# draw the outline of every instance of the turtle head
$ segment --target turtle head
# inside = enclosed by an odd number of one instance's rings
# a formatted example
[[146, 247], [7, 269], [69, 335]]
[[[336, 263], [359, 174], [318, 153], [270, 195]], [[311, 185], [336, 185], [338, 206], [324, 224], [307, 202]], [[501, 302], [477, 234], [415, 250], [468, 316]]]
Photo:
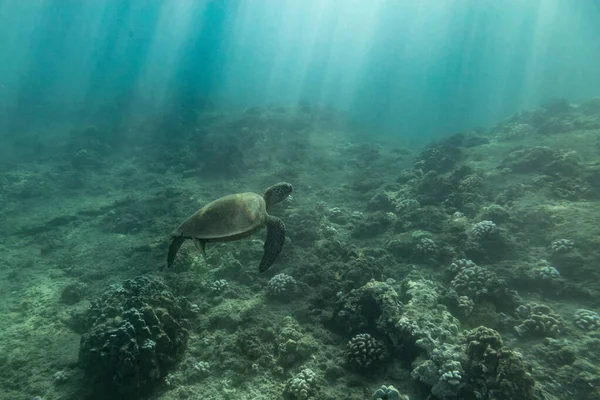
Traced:
[[286, 182], [280, 182], [270, 187], [265, 191], [264, 198], [266, 203], [267, 209], [276, 204], [284, 200], [291, 194], [293, 190], [293, 186]]

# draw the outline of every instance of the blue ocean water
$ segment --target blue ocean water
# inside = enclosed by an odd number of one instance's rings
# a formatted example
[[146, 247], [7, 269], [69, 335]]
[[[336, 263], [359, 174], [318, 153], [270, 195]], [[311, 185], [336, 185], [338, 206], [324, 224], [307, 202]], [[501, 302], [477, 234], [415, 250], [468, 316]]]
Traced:
[[109, 99], [122, 98], [122, 113], [142, 102], [144, 107], [183, 104], [236, 107], [303, 100], [331, 106], [350, 112], [358, 122], [391, 135], [427, 137], [487, 125], [524, 108], [535, 106], [550, 98], [561, 97], [576, 101], [598, 95], [600, 44], [597, 1], [529, 1], [509, 0], [497, 3], [457, 0], [443, 1], [304, 1], [286, 0], [275, 3], [258, 0], [236, 1], [111, 1], [85, 2], [71, 0], [19, 1], [3, 0], [0, 4], [0, 44], [4, 61], [0, 67], [3, 124], [32, 125], [34, 116], [71, 119], [75, 115], [84, 115]]
[[600, 0], [0, 0], [0, 400], [366, 400], [501, 400], [600, 399], [600, 129]]

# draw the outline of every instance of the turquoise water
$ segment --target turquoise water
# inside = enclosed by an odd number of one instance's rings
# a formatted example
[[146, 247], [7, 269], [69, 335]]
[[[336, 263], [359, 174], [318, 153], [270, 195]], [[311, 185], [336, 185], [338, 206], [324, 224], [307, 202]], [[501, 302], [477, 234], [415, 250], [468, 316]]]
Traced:
[[453, 400], [600, 399], [600, 228], [600, 2], [589, 0], [490, 1], [462, 0], [196, 0], [148, 1], [0, 0], [0, 400], [226, 400]]
[[600, 54], [598, 7], [594, 1], [505, 1], [500, 4], [469, 1], [419, 1], [310, 1], [299, 3], [295, 1], [268, 2], [252, 1], [108, 1], [92, 2], [68, 1], [2, 1], [0, 32], [5, 60], [0, 67], [3, 89], [4, 119], [27, 125], [23, 110], [69, 120], [121, 95], [128, 106], [160, 107], [184, 104], [196, 107], [220, 106], [238, 107], [303, 100], [344, 109], [361, 122], [393, 135], [415, 136], [413, 132], [436, 137], [449, 132], [486, 126], [520, 110], [538, 105], [550, 98], [565, 97], [577, 102], [597, 95], [600, 82], [597, 72]]

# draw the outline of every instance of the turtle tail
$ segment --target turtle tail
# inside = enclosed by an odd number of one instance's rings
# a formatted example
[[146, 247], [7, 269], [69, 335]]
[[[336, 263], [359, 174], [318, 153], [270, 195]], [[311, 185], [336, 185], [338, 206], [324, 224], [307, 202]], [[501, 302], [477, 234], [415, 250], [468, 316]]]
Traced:
[[264, 246], [264, 253], [259, 266], [259, 272], [263, 272], [270, 268], [281, 251], [285, 240], [285, 223], [280, 219], [273, 216], [267, 216], [267, 235]]
[[176, 236], [172, 238], [172, 241], [169, 247], [167, 265], [168, 269], [169, 268], [171, 267], [175, 259], [177, 253], [179, 249], [185, 240], [186, 239], [182, 236]]

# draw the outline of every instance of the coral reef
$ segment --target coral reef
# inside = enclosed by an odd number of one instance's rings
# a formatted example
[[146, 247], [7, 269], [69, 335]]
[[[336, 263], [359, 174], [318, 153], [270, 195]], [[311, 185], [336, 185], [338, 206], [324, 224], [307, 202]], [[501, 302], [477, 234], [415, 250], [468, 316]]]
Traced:
[[[43, 394], [45, 398], [260, 399], [387, 399], [440, 399], [598, 399], [600, 369], [598, 300], [600, 296], [598, 205], [600, 200], [600, 166], [597, 161], [600, 100], [578, 105], [557, 101], [512, 116], [495, 127], [451, 135], [422, 149], [411, 149], [398, 141], [351, 136], [345, 120], [335, 111], [307, 103], [253, 107], [240, 111], [179, 111], [131, 122], [127, 129], [97, 121], [64, 134], [41, 158], [12, 165], [0, 159], [0, 220], [7, 233], [0, 242], [2, 307], [0, 386], [6, 399]], [[279, 180], [293, 181], [299, 195], [278, 209], [286, 223], [286, 242], [276, 268], [260, 275], [252, 265], [261, 256], [264, 237], [209, 245], [206, 263], [191, 243], [184, 244], [174, 268], [163, 268], [168, 247], [165, 239], [180, 219], [222, 194], [259, 190]]]
[[104, 398], [124, 397], [135, 398], [147, 394], [167, 373], [182, 355], [187, 346], [189, 324], [186, 318], [193, 314], [187, 301], [173, 296], [167, 286], [159, 279], [146, 276], [125, 281], [122, 285], [115, 285], [91, 305], [87, 314], [88, 328], [81, 338], [79, 360], [90, 382]]

